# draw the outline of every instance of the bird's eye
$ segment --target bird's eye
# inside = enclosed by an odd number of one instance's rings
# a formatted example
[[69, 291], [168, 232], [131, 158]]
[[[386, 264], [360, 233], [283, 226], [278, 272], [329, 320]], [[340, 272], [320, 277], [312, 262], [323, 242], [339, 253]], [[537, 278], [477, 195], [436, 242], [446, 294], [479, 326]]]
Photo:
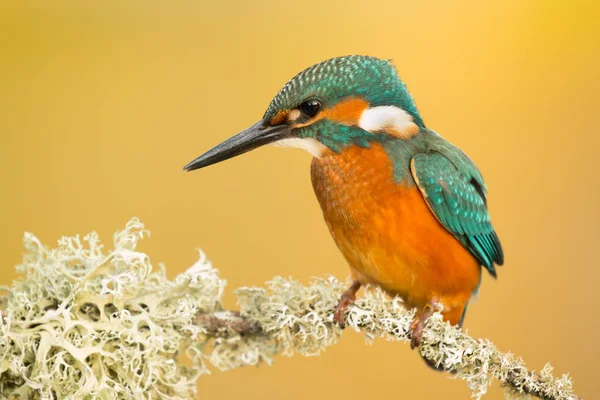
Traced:
[[299, 108], [300, 108], [301, 112], [308, 117], [312, 118], [313, 117], [320, 111], [321, 107], [321, 103], [317, 100], [311, 99], [313, 100], [308, 100], [302, 103]]

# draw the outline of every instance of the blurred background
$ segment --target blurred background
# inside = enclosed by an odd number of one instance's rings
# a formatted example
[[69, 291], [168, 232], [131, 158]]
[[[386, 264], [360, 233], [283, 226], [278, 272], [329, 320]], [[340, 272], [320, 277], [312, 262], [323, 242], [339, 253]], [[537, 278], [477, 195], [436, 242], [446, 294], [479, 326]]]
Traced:
[[[559, 374], [570, 372], [579, 396], [594, 398], [600, 352], [596, 339], [600, 323], [600, 263], [598, 259], [600, 183], [598, 169], [600, 74], [600, 8], [597, 1], [390, 1], [214, 2], [190, 1], [171, 2], [123, 1], [70, 2], [3, 2], [0, 8], [0, 284], [9, 284], [16, 276], [13, 266], [21, 260], [23, 231], [31, 231], [50, 246], [61, 236], [97, 230], [110, 249], [113, 233], [134, 216], [140, 217], [153, 234], [141, 244], [155, 264], [164, 260], [171, 277], [189, 267], [197, 258], [196, 248], [202, 248], [229, 283], [226, 306], [235, 307], [232, 289], [244, 285], [261, 285], [275, 275], [293, 276], [303, 281], [330, 273], [343, 280], [350, 274], [328, 233], [312, 190], [309, 174], [310, 155], [299, 150], [264, 148], [202, 171], [182, 173], [182, 166], [210, 147], [258, 120], [280, 87], [302, 69], [330, 57], [349, 54], [366, 54], [393, 59], [415, 98], [426, 124], [466, 151], [480, 167], [489, 186], [491, 215], [505, 248], [506, 262], [495, 282], [486, 275], [477, 302], [470, 307], [465, 326], [473, 336], [490, 338], [500, 349], [522, 355], [528, 366], [539, 369], [549, 360]], [[398, 397], [436, 399], [463, 399], [470, 394], [465, 384], [430, 370], [408, 346], [380, 341], [368, 347], [359, 333], [346, 332], [342, 341], [318, 358], [277, 358], [273, 367], [246, 368], [200, 378], [198, 398], [303, 399]], [[493, 387], [486, 399], [503, 399], [501, 389]]]

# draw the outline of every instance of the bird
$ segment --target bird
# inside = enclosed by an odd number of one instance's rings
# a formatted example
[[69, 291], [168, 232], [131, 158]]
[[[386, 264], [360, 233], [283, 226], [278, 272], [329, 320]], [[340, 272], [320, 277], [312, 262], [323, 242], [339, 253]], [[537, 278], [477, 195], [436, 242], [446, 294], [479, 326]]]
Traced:
[[426, 126], [413, 98], [392, 61], [364, 55], [349, 55], [326, 60], [305, 69], [285, 84], [273, 99], [260, 120], [248, 128], [212, 148], [186, 165], [184, 171], [196, 170], [232, 158], [267, 144], [304, 149], [312, 155], [311, 178], [313, 188], [331, 236], [350, 267], [351, 284], [343, 294], [333, 314], [334, 321], [343, 328], [348, 307], [356, 300], [358, 290], [365, 285], [378, 286], [391, 296], [399, 296], [407, 307], [416, 311], [410, 327], [411, 349], [421, 346], [426, 320], [438, 310], [450, 324], [462, 327], [469, 302], [477, 293], [481, 282], [483, 268], [496, 279], [496, 267], [505, 262], [501, 243], [490, 220], [487, 203], [487, 188], [479, 169], [463, 151]]

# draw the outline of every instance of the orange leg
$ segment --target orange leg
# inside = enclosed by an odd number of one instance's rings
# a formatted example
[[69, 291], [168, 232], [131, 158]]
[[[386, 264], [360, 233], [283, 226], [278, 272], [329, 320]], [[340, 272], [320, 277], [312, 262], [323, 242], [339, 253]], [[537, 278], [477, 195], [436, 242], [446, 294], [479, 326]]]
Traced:
[[356, 299], [356, 292], [361, 288], [361, 284], [358, 280], [354, 280], [352, 284], [343, 294], [335, 310], [334, 316], [334, 320], [343, 330], [345, 327], [345, 322], [344, 318], [347, 307], [353, 303]]
[[416, 312], [415, 318], [413, 322], [410, 327], [411, 337], [411, 349], [421, 346], [422, 340], [423, 331], [427, 319], [432, 316], [434, 312], [439, 310], [440, 308], [439, 304], [437, 300], [433, 300], [420, 310]]

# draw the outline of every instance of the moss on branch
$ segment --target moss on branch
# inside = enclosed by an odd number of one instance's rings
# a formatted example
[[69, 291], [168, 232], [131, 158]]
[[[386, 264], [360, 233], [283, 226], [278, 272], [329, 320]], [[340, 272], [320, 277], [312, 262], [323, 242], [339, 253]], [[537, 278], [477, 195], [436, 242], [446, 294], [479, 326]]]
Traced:
[[[317, 355], [341, 338], [342, 332], [333, 321], [333, 311], [346, 286], [334, 278], [315, 279], [307, 287], [292, 279], [275, 278], [264, 288], [241, 288], [236, 291], [240, 311], [223, 311], [220, 302], [226, 282], [203, 256], [191, 267], [171, 281], [166, 278], [164, 267], [153, 268], [147, 255], [136, 250], [137, 242], [148, 234], [140, 220], [133, 219], [114, 238], [114, 249], [106, 253], [95, 232], [81, 237], [63, 237], [54, 249], [45, 248], [31, 233], [24, 236], [26, 252], [18, 271], [24, 276], [0, 293], [0, 398], [53, 398], [126, 399], [143, 392], [147, 398], [194, 399], [197, 377], [209, 373], [210, 365], [222, 370], [263, 363], [271, 364], [275, 355]], [[489, 340], [475, 339], [447, 324], [437, 312], [427, 322], [420, 351], [423, 356], [464, 380], [477, 398], [485, 395], [493, 378], [501, 382], [509, 398], [530, 395], [545, 399], [576, 399], [569, 376], [553, 377], [549, 364], [538, 373], [528, 370], [519, 358], [509, 353], [501, 353]], [[378, 338], [410, 342], [409, 327], [415, 312], [405, 309], [400, 299], [392, 299], [376, 288], [371, 288], [350, 307], [346, 316], [348, 328], [364, 332], [367, 342]], [[183, 353], [192, 363], [181, 362]]]

